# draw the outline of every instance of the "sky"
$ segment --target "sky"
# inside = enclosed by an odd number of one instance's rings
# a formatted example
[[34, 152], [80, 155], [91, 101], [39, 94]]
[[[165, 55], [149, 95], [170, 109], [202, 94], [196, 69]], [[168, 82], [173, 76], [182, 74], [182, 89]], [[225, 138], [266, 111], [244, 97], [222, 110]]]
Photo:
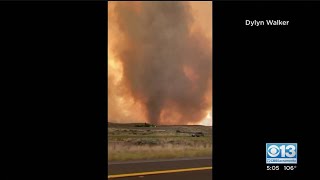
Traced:
[[[121, 62], [117, 60], [117, 55], [114, 50], [115, 45], [124, 38], [121, 32], [115, 24], [116, 20], [115, 12], [115, 5], [119, 2], [108, 2], [108, 81], [112, 78], [112, 82], [116, 84], [121, 82], [123, 78], [124, 67]], [[120, 109], [122, 110], [117, 112], [109, 109], [110, 115], [108, 113], [108, 119], [114, 117], [121, 117], [118, 119], [124, 119], [123, 122], [128, 122], [128, 116], [132, 119], [138, 119], [145, 122], [145, 116], [141, 113], [142, 105], [136, 102], [135, 102], [134, 98], [121, 96], [121, 92], [126, 90], [117, 88], [113, 89], [112, 85], [108, 83], [108, 96], [110, 97], [111, 91], [113, 96], [118, 96], [117, 98], [112, 100], [112, 102], [108, 102], [108, 106], [119, 107], [114, 109]], [[192, 15], [194, 20], [191, 27], [191, 31], [197, 33], [202, 33], [206, 39], [210, 42], [210, 48], [212, 43], [212, 2], [204, 1], [191, 1], [189, 2], [185, 2], [190, 4], [191, 10]], [[205, 118], [197, 124], [212, 126], [212, 104], [210, 109], [209, 109]], [[138, 3], [137, 1], [132, 3]]]

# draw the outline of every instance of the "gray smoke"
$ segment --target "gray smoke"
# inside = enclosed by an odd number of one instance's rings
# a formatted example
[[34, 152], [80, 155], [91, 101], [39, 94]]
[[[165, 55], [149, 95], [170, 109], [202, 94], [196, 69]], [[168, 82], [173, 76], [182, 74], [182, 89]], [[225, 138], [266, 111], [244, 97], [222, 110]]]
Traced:
[[145, 115], [150, 123], [159, 124], [180, 124], [195, 123], [200, 121], [206, 116], [212, 105], [211, 99], [212, 63], [212, 54], [211, 47], [208, 40], [204, 37], [202, 33], [192, 33], [191, 30], [193, 19], [190, 7], [187, 2], [142, 2], [138, 3], [122, 2], [116, 5], [115, 10], [116, 22], [120, 29], [119, 40], [114, 49], [123, 67], [123, 75], [122, 84], [128, 88], [131, 96], [145, 106], [146, 110]]

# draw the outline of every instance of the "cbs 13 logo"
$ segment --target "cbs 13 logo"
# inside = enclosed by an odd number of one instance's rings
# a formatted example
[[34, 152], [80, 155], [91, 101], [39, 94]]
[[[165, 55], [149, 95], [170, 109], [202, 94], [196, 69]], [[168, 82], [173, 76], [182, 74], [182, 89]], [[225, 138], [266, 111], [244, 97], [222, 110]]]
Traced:
[[266, 146], [266, 160], [267, 164], [296, 164], [297, 162], [297, 143], [267, 143]]

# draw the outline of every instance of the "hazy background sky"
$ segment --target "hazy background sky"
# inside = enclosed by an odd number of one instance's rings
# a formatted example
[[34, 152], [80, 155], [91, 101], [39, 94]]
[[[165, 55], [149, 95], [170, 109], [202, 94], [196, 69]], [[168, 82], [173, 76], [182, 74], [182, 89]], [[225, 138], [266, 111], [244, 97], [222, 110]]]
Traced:
[[[120, 83], [123, 76], [123, 68], [122, 64], [118, 59], [117, 54], [114, 50], [115, 44], [123, 40], [124, 37], [116, 24], [115, 7], [118, 2], [108, 2], [108, 82], [108, 95], [110, 100], [108, 100], [108, 104], [110, 107], [114, 107], [115, 110], [109, 109], [108, 120], [111, 119], [117, 121], [120, 119], [124, 119], [123, 122], [129, 122], [128, 117], [133, 120], [137, 120], [138, 118], [142, 122], [146, 121], [145, 116], [141, 113], [142, 105], [138, 103], [131, 97], [125, 97], [123, 96], [125, 89], [112, 87], [111, 82], [115, 84]], [[203, 34], [207, 40], [209, 44], [210, 48], [212, 48], [212, 3], [207, 1], [200, 1], [194, 2], [190, 1], [184, 3], [189, 3], [191, 8], [191, 12], [194, 19], [191, 26], [191, 31], [195, 33]], [[211, 109], [208, 111], [207, 116], [198, 124], [207, 125], [212, 125], [212, 115]], [[138, 2], [130, 2], [134, 8], [134, 3], [140, 3]], [[110, 98], [110, 96], [114, 96], [118, 98]], [[137, 11], [139, 11], [139, 7], [137, 5]], [[212, 91], [211, 96], [212, 98]]]

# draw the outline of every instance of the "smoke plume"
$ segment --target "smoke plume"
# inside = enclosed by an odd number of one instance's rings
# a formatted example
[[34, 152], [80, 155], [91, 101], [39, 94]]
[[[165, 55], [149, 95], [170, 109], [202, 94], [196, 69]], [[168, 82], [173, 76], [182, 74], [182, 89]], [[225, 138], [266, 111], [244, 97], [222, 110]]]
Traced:
[[[198, 123], [206, 117], [212, 106], [212, 96], [211, 92], [212, 80], [212, 59], [211, 42], [205, 37], [201, 31], [192, 31], [192, 25], [194, 22], [190, 7], [187, 2], [117, 2], [112, 12], [113, 20], [113, 25], [118, 27], [118, 33], [113, 34], [115, 40], [110, 50], [114, 56], [113, 65], [118, 73], [108, 74], [109, 119], [122, 119], [125, 121], [144, 120], [154, 124], [194, 124]], [[111, 66], [108, 71], [113, 71]]]

